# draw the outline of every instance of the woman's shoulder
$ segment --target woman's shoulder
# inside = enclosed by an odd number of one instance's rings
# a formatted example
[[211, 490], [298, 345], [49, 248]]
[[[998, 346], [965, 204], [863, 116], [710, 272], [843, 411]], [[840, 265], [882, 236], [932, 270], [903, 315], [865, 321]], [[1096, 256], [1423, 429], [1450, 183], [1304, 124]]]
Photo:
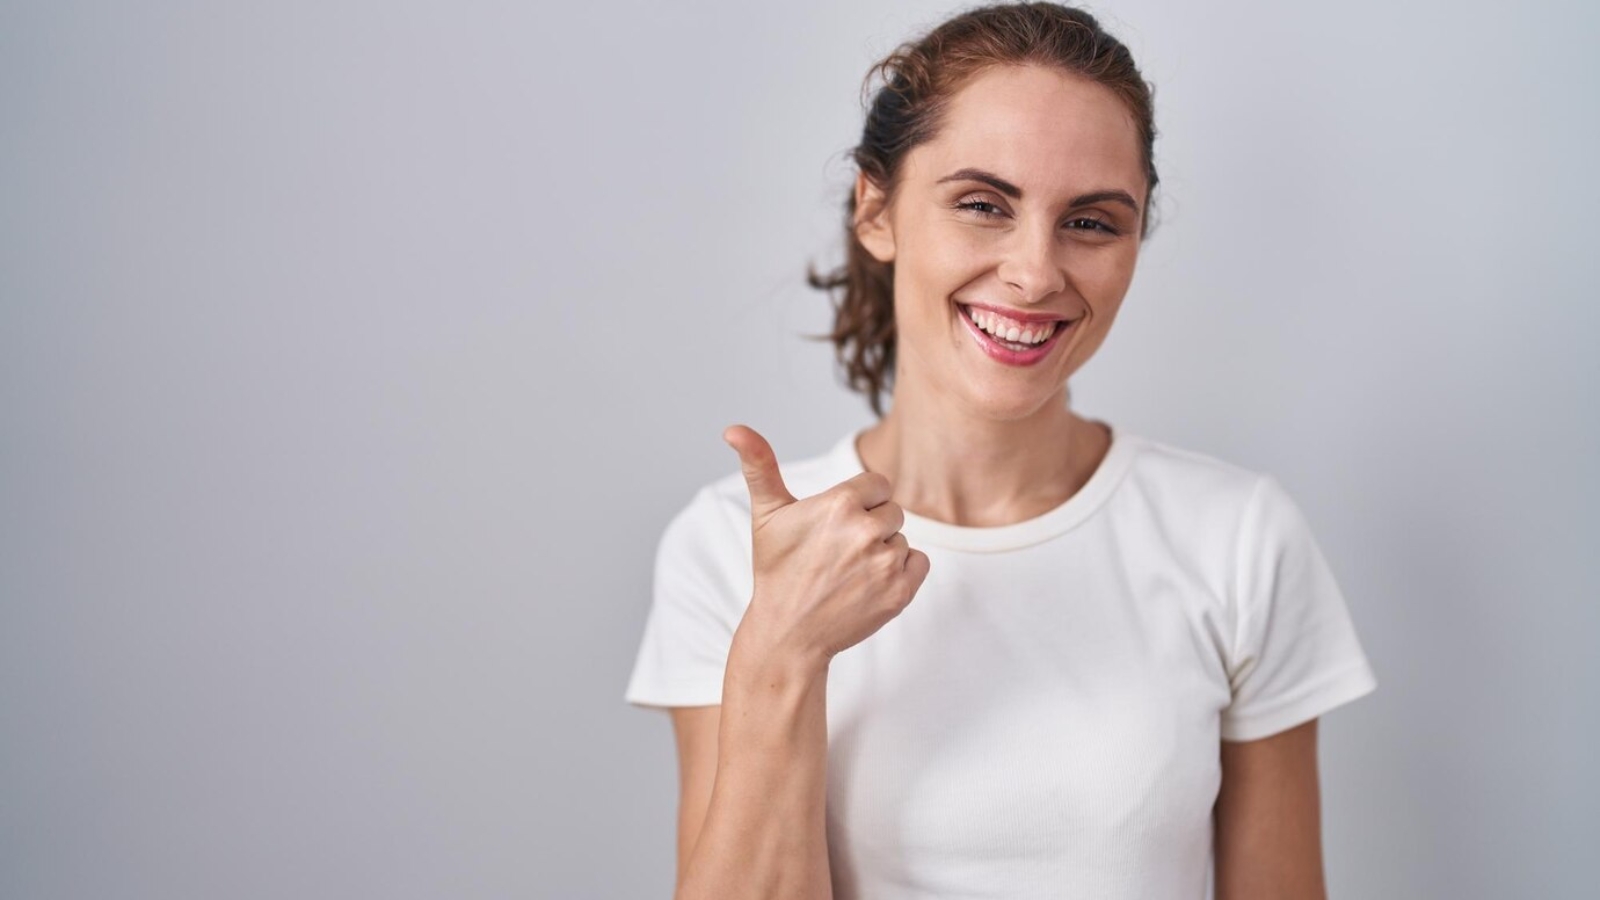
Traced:
[[1233, 545], [1240, 553], [1271, 556], [1283, 547], [1307, 548], [1315, 542], [1307, 516], [1293, 493], [1269, 470], [1247, 466], [1204, 451], [1144, 437], [1135, 440], [1140, 449], [1129, 473], [1137, 502], [1123, 510], [1142, 510], [1160, 521], [1157, 530], [1164, 534], [1188, 534], [1204, 545], [1219, 535], [1232, 535]]
[[1223, 457], [1217, 454], [1146, 435], [1125, 432], [1118, 437], [1127, 439], [1129, 457], [1127, 479], [1149, 496], [1165, 501], [1162, 505], [1171, 508], [1223, 508], [1237, 511], [1247, 504], [1271, 475], [1264, 471]]
[[1113, 520], [1134, 534], [1159, 540], [1203, 565], [1226, 563], [1304, 528], [1295, 502], [1269, 471], [1258, 468], [1194, 447], [1140, 435], [1130, 442], [1136, 448], [1120, 489], [1120, 502], [1113, 503]]
[[1141, 433], [1124, 433], [1137, 445], [1141, 464], [1194, 475], [1210, 475], [1215, 477], [1252, 479], [1263, 475], [1261, 471], [1208, 451], [1158, 438]]

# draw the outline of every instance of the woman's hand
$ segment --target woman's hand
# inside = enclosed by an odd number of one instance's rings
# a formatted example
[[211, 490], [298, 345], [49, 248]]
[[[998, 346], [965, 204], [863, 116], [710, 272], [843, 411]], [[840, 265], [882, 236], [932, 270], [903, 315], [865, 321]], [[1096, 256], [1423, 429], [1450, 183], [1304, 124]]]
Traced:
[[929, 572], [929, 557], [910, 547], [901, 532], [904, 511], [892, 501], [890, 480], [878, 473], [861, 473], [814, 496], [797, 500], [782, 482], [774, 451], [761, 435], [743, 424], [726, 429], [722, 438], [738, 452], [751, 500], [754, 594], [738, 631], [768, 651], [791, 651], [824, 661], [867, 638], [905, 609]]

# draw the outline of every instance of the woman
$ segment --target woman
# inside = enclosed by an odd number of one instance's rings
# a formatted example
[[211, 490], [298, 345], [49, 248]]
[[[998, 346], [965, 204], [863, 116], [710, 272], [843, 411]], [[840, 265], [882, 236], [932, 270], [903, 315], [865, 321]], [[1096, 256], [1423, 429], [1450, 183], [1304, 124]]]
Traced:
[[1322, 898], [1316, 717], [1376, 687], [1338, 587], [1298, 508], [1273, 478], [1075, 415], [1065, 383], [1104, 342], [1133, 276], [1154, 186], [1152, 96], [1125, 48], [1083, 11], [1037, 3], [977, 9], [950, 20], [873, 68], [884, 77], [854, 155], [860, 170], [847, 210], [847, 260], [841, 271], [812, 283], [840, 293], [834, 339], [853, 386], [866, 392], [881, 420], [820, 456], [780, 465], [763, 437], [744, 425], [725, 431], [742, 469], [703, 488], [665, 530], [656, 561], [656, 593], [626, 699], [672, 710], [681, 766], [678, 897], [837, 898], [992, 897], [1203, 898], [1214, 871], [1216, 897]]

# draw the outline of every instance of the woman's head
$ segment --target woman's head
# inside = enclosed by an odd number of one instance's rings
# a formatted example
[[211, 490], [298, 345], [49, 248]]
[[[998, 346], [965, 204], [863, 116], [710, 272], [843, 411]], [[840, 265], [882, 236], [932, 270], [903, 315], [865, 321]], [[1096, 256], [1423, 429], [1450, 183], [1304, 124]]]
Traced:
[[[884, 82], [870, 104], [860, 144], [852, 151], [859, 173], [846, 205], [846, 261], [830, 275], [809, 274], [812, 286], [838, 292], [833, 340], [851, 387], [866, 394], [874, 411], [882, 416], [881, 396], [901, 373], [1002, 418], [1025, 416], [1063, 388], [1066, 378], [1099, 347], [1129, 285], [1140, 242], [1149, 232], [1148, 207], [1158, 181], [1152, 158], [1154, 136], [1151, 92], [1126, 49], [1085, 12], [1049, 2], [980, 7], [948, 20], [919, 40], [903, 45], [868, 71]], [[967, 327], [969, 305], [1071, 320], [1039, 362], [1024, 367], [1004, 362]]]

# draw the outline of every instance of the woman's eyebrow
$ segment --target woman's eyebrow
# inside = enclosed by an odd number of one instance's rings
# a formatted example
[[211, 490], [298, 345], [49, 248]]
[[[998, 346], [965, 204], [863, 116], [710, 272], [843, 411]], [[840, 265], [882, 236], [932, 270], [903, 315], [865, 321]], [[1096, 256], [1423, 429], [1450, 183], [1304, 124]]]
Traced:
[[[961, 169], [939, 179], [936, 183], [967, 180], [976, 181], [987, 184], [1011, 198], [1020, 200], [1023, 196], [1023, 191], [1012, 183], [992, 173], [971, 167]], [[1111, 201], [1123, 203], [1137, 214], [1139, 210], [1138, 205], [1132, 196], [1125, 191], [1117, 189], [1107, 189], [1084, 194], [1072, 199], [1069, 205], [1074, 207], [1102, 201]]]

